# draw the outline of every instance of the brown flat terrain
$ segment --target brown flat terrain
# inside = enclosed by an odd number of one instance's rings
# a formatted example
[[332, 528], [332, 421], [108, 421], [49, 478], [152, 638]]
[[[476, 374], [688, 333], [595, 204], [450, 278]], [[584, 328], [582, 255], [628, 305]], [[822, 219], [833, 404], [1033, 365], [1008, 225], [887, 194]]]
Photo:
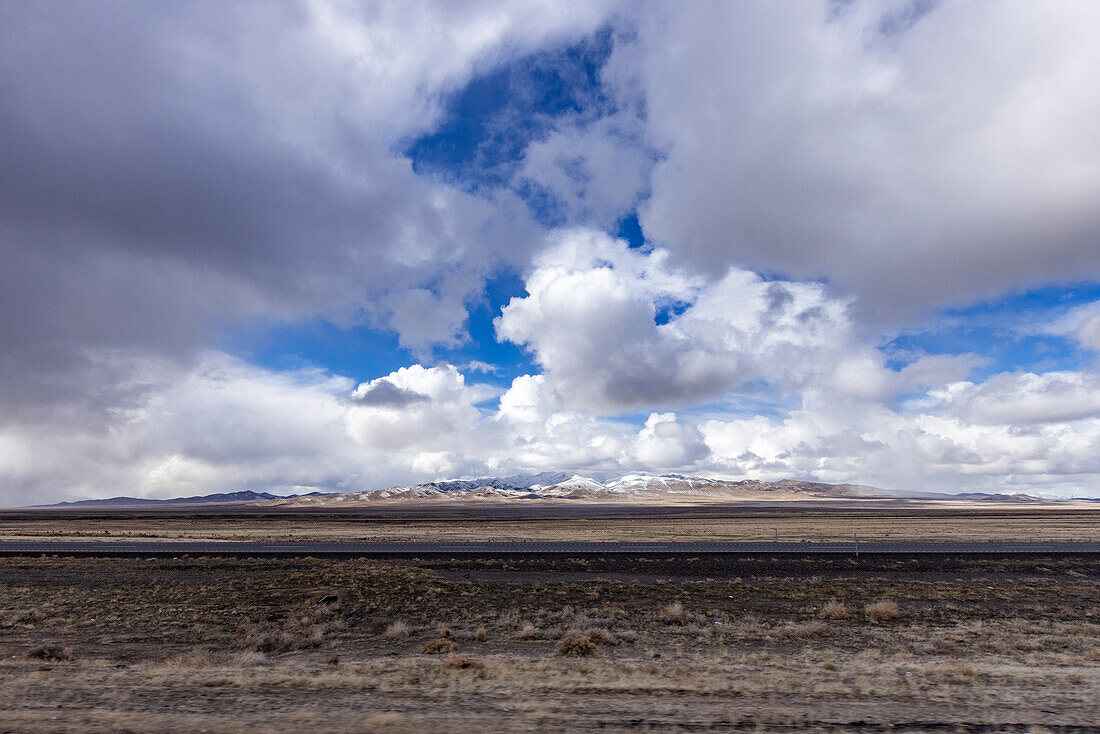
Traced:
[[1100, 558], [1089, 556], [988, 560], [942, 557], [907, 558], [715, 557], [428, 559], [422, 560], [0, 558], [0, 732], [486, 731], [672, 730], [941, 731], [1097, 731], [1100, 712]]
[[344, 510], [309, 510], [226, 506], [176, 509], [67, 509], [0, 511], [0, 540], [119, 539], [301, 541], [377, 540], [582, 541], [760, 541], [850, 541], [854, 533], [866, 541], [1014, 541], [1029, 540], [1100, 541], [1100, 506], [1094, 503], [1054, 506], [967, 504], [889, 500], [885, 501], [660, 505], [598, 505], [568, 502], [446, 503], [395, 505]]

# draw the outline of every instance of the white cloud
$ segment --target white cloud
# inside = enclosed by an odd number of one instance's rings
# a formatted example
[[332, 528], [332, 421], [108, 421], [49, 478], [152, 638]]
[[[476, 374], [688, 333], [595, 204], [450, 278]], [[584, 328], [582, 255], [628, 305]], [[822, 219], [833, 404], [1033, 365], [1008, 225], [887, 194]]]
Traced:
[[1052, 323], [1045, 324], [1037, 328], [1033, 325], [1024, 333], [1048, 333], [1070, 338], [1091, 351], [1100, 352], [1100, 302], [1092, 302], [1073, 308]]
[[457, 346], [465, 339], [466, 311], [461, 297], [446, 299], [426, 289], [419, 288], [393, 294], [387, 301], [392, 312], [389, 322], [390, 326], [398, 333], [400, 346], [421, 350], [428, 345], [437, 345]]
[[495, 456], [489, 465], [542, 470], [580, 470], [584, 469], [613, 470], [621, 468], [624, 457], [629, 455], [632, 430], [628, 425], [599, 419], [588, 411], [570, 408], [562, 403], [560, 395], [550, 389], [544, 375], [524, 375], [516, 378], [500, 400], [499, 410], [493, 421]]
[[779, 418], [754, 417], [739, 419], [705, 421], [699, 426], [711, 451], [709, 459], [714, 470], [738, 476], [810, 476], [826, 481], [854, 481], [889, 488], [918, 491], [1015, 491], [1092, 496], [1100, 479], [1100, 387], [1094, 374], [1061, 372], [1044, 374], [1010, 373], [996, 375], [983, 383], [960, 382], [930, 390], [929, 399], [894, 408], [875, 402], [852, 403], [835, 394], [811, 391], [803, 396], [803, 407]]
[[1088, 373], [1060, 371], [1040, 375], [1032, 373], [1004, 373], [993, 376], [979, 386], [969, 382], [953, 383], [939, 390], [934, 390], [929, 394], [940, 401], [939, 410], [975, 424], [1009, 425], [1023, 427], [1034, 424], [1065, 423], [1087, 418], [1100, 418], [1100, 376]]
[[1096, 314], [1085, 320], [1081, 325], [1077, 333], [1080, 343], [1087, 348], [1096, 352], [1100, 352], [1100, 314]]
[[826, 277], [844, 292], [858, 295], [862, 318], [895, 321], [923, 308], [963, 302], [1038, 283], [1100, 276], [1100, 250], [1091, 245], [1100, 237], [1100, 139], [1093, 133], [1100, 111], [1093, 70], [1100, 65], [1100, 50], [1091, 31], [1100, 24], [1100, 6], [1089, 3], [936, 4], [911, 25], [887, 22], [905, 9], [903, 3], [735, 3], [648, 4], [629, 17], [638, 33], [620, 38], [604, 77], [629, 107], [642, 99], [649, 143], [661, 151], [640, 216], [645, 234], [717, 277], [732, 265], [808, 278]]
[[[612, 4], [600, 1], [568, 6], [545, 0], [511, 0], [504, 2], [373, 2], [368, 5], [344, 0], [310, 0], [306, 16], [311, 50], [320, 47], [325, 64], [339, 65], [345, 72], [335, 77], [347, 99], [349, 117], [365, 122], [364, 129], [387, 140], [428, 128], [439, 113], [440, 95], [465, 83], [475, 71], [482, 71], [506, 58], [529, 52], [548, 42], [574, 38], [592, 31], [600, 24]], [[300, 67], [300, 55], [291, 55], [279, 70], [294, 77], [303, 102], [296, 114], [309, 121], [318, 90], [317, 81], [335, 78], [328, 72], [319, 77]], [[273, 105], [283, 112], [283, 89], [278, 89]], [[270, 44], [270, 36], [257, 34], [256, 43]], [[331, 103], [326, 89], [324, 105]]]
[[481, 360], [472, 360], [464, 364], [458, 366], [461, 371], [465, 372], [498, 375], [503, 372], [502, 368], [498, 365], [491, 364]]
[[517, 175], [517, 185], [536, 184], [553, 192], [569, 221], [610, 229], [622, 218], [633, 211], [648, 184], [648, 175], [654, 163], [654, 154], [643, 144], [645, 132], [637, 116], [619, 113], [579, 127], [564, 124], [541, 140], [532, 141], [526, 149], [522, 168]]
[[600, 418], [561, 399], [546, 375], [521, 375], [500, 397], [499, 408], [490, 407], [497, 388], [469, 383], [455, 367], [412, 365], [353, 388], [348, 380], [316, 371], [275, 373], [211, 352], [189, 368], [117, 354], [98, 355], [100, 366], [134, 389], [130, 399], [77, 422], [91, 428], [75, 429], [71, 413], [0, 428], [0, 485], [7, 487], [2, 501], [12, 504], [124, 493], [142, 496], [166, 496], [237, 490], [357, 490], [463, 475], [505, 474], [534, 470], [691, 472], [717, 476], [766, 478], [797, 477], [839, 482], [852, 481], [901, 490], [1050, 492], [1093, 495], [1100, 477], [1100, 382], [1086, 373], [1004, 374], [982, 383], [956, 383], [932, 389], [926, 399], [895, 407], [876, 399], [856, 399], [812, 385], [799, 395], [801, 406], [777, 416], [713, 417], [704, 414], [651, 413], [640, 428], [624, 420]]
[[[463, 375], [452, 365], [426, 368], [419, 364], [396, 370], [388, 376], [358, 386], [352, 394], [352, 405], [348, 413], [348, 432], [355, 441], [368, 448], [395, 451], [431, 452], [462, 451], [470, 430], [479, 423], [481, 415], [475, 404], [492, 395], [483, 388], [467, 386]], [[398, 403], [371, 403], [355, 400], [365, 396], [382, 384], [392, 385], [404, 394], [423, 397]]]
[[635, 457], [641, 466], [663, 469], [667, 471], [679, 471], [682, 467], [697, 465], [709, 452], [702, 435], [696, 427], [678, 422], [675, 413], [654, 413], [649, 416], [643, 429], [639, 432], [634, 448]]
[[[967, 358], [925, 358], [899, 374], [886, 368], [882, 354], [858, 343], [848, 317], [848, 301], [833, 298], [822, 284], [766, 280], [751, 272], [733, 268], [710, 284], [672, 267], [668, 250], [641, 251], [596, 232], [577, 229], [558, 234], [552, 248], [540, 255], [526, 281], [527, 297], [513, 298], [496, 321], [497, 337], [525, 346], [544, 370], [549, 386], [566, 404], [611, 414], [634, 408], [693, 405], [722, 396], [748, 382], [762, 378], [789, 392], [824, 381], [850, 396], [881, 399], [945, 373], [961, 378], [968, 370]], [[671, 308], [667, 320], [658, 317]]]
[[253, 367], [222, 354], [209, 353], [190, 367], [122, 352], [92, 355], [98, 371], [113, 378], [108, 384], [131, 386], [130, 398], [101, 410], [72, 404], [50, 415], [7, 424], [0, 429], [0, 486], [5, 487], [0, 502], [20, 504], [95, 496], [175, 496], [252, 488], [257, 490], [348, 486], [364, 480], [371, 468], [359, 460], [343, 426], [344, 407], [337, 397], [352, 387], [349, 380], [310, 370], [279, 374]]

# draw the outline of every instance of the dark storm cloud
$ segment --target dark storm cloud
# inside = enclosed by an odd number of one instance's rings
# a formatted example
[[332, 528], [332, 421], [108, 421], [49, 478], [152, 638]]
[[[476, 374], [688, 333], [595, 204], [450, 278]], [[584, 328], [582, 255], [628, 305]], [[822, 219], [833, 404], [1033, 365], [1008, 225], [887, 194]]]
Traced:
[[[369, 108], [348, 94], [350, 82], [307, 34], [305, 14], [289, 3], [256, 9], [232, 4], [6, 4], [0, 7], [0, 253], [0, 341], [2, 345], [0, 402], [34, 402], [51, 397], [46, 385], [80, 362], [86, 349], [135, 348], [187, 353], [207, 340], [213, 324], [260, 313], [289, 319], [315, 312], [334, 318], [370, 318], [386, 324], [385, 293], [452, 279], [458, 292], [477, 289], [480, 276], [499, 257], [488, 250], [495, 246], [520, 256], [534, 231], [521, 212], [420, 182], [377, 132], [387, 127], [378, 119], [357, 119], [357, 112]], [[383, 112], [401, 123], [405, 111]]]
[[374, 382], [364, 391], [357, 392], [350, 397], [351, 402], [358, 405], [376, 407], [403, 408], [413, 404], [431, 401], [429, 396], [412, 390], [402, 388], [385, 379], [381, 379]]

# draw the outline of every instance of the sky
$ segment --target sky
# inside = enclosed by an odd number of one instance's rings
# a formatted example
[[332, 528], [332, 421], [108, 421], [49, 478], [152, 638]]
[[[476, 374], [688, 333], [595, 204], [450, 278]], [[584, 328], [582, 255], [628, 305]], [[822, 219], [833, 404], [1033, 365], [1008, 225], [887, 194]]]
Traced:
[[774, 2], [347, 1], [153, 3], [147, 2], [0, 3], [0, 506], [119, 495], [165, 497], [228, 491], [353, 491], [446, 478], [546, 471], [688, 473], [715, 477], [855, 482], [894, 490], [1021, 492], [1050, 496], [1100, 496], [1100, 45], [1100, 4], [1070, 1], [974, 3], [921, 0]]

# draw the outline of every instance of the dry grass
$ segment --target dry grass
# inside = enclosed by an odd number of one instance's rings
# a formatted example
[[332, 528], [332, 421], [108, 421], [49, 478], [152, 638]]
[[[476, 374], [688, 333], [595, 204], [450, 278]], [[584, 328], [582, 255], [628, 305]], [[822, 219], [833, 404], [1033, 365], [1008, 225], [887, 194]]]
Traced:
[[661, 607], [658, 611], [658, 618], [665, 622], [673, 622], [677, 623], [683, 621], [684, 617], [684, 608], [682, 603], [678, 602], [672, 602]]
[[459, 645], [452, 640], [440, 637], [428, 641], [424, 646], [422, 650], [423, 654], [448, 654], [456, 652]]
[[822, 607], [819, 613], [820, 618], [830, 620], [846, 620], [852, 617], [851, 610], [843, 603], [835, 600], [831, 600]]
[[[897, 720], [924, 722], [938, 731], [1024, 731], [1035, 723], [1060, 731], [1094, 725], [1100, 682], [1100, 610], [1096, 606], [1100, 560], [1085, 558], [979, 560], [960, 558], [933, 565], [926, 559], [689, 559], [648, 558], [395, 560], [333, 559], [152, 559], [0, 558], [0, 619], [14, 622], [0, 630], [0, 728], [15, 731], [375, 731], [486, 731], [671, 730], [690, 722], [692, 729], [886, 730]], [[867, 608], [889, 599], [905, 613], [889, 623], [868, 624]], [[33, 658], [26, 654], [46, 645], [71, 650], [71, 662]], [[827, 599], [844, 599], [848, 618], [822, 618]], [[253, 649], [264, 635], [283, 636], [268, 653]], [[437, 637], [441, 620], [447, 620], [448, 638]], [[476, 657], [464, 657], [480, 633]], [[436, 654], [420, 654], [426, 641]]]
[[393, 712], [386, 712], [377, 714], [369, 715], [364, 721], [368, 731], [402, 729], [406, 727], [408, 723], [407, 717], [401, 713]]
[[9, 613], [0, 618], [0, 629], [6, 629], [14, 627], [26, 627], [31, 628], [43, 618], [42, 611], [35, 609], [20, 610]]
[[582, 634], [590, 639], [594, 643], [599, 646], [616, 646], [620, 644], [620, 640], [608, 630], [601, 628], [588, 628], [590, 629], [584, 630]]
[[266, 655], [253, 651], [246, 651], [236, 652], [206, 648], [198, 648], [171, 656], [164, 660], [164, 665], [173, 667], [194, 668], [222, 667], [227, 668], [248, 668], [268, 663], [269, 659]]
[[467, 658], [455, 655], [450, 655], [444, 660], [443, 667], [447, 669], [480, 670], [484, 670], [486, 666], [483, 662], [475, 659]]
[[578, 633], [571, 633], [562, 638], [557, 649], [558, 654], [569, 657], [588, 657], [598, 654], [598, 645], [589, 635]]
[[408, 637], [411, 633], [411, 628], [407, 623], [401, 620], [396, 620], [390, 623], [382, 633], [382, 637], [389, 640], [402, 639]]
[[476, 642], [487, 642], [487, 633], [484, 627], [479, 627], [475, 633], [475, 638], [474, 638]]
[[898, 619], [901, 615], [898, 605], [892, 601], [886, 600], [881, 600], [868, 604], [864, 608], [864, 612], [871, 621], [876, 622], [881, 622], [890, 621]]
[[[513, 521], [515, 504], [508, 505], [510, 514], [488, 523], [461, 516], [468, 506], [440, 503], [337, 511], [324, 519], [287, 509], [249, 517], [247, 508], [241, 510], [243, 517], [228, 518], [218, 513], [180, 510], [104, 515], [77, 511], [0, 511], [0, 537], [15, 540], [100, 539], [123, 541], [138, 539], [262, 541], [439, 540], [557, 541], [612, 540], [635, 541], [757, 541], [774, 539], [776, 530], [785, 541], [850, 541], [854, 529], [862, 540], [974, 541], [981, 540], [1019, 541], [1037, 538], [1063, 540], [1100, 540], [1100, 509], [1086, 504], [1059, 507], [1001, 506], [977, 503], [842, 501], [824, 503], [818, 508], [802, 506], [796, 508], [785, 502], [704, 503], [684, 518], [661, 517], [643, 505], [634, 517], [608, 516], [595, 523], [589, 518], [569, 517], [570, 513], [598, 513], [600, 508], [550, 502], [525, 505], [526, 514], [540, 522]], [[478, 513], [493, 519], [495, 504], [478, 505]]]

